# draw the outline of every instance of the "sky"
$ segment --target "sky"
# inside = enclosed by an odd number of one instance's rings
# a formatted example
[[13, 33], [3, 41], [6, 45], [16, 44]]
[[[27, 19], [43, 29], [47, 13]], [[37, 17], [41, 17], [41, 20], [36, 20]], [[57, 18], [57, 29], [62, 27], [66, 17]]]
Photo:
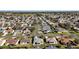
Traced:
[[62, 11], [67, 10], [65, 11], [70, 10], [79, 10], [79, 6], [78, 8], [79, 4], [78, 0], [0, 0], [0, 10], [18, 10], [31, 11], [31, 10], [34, 11], [36, 10], [39, 11], [43, 10], [41, 11], [49, 10], [50, 11], [51, 10], [56, 11], [61, 10]]

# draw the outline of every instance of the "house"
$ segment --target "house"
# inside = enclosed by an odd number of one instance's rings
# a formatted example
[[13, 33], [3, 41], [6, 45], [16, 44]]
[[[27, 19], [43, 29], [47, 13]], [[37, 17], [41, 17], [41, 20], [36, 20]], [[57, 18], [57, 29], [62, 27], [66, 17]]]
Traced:
[[27, 27], [26, 30], [24, 30], [23, 34], [27, 36], [28, 36], [32, 33], [31, 32]]
[[5, 22], [5, 25], [4, 26], [8, 25], [6, 26], [8, 26], [12, 25], [11, 24], [10, 20], [9, 22]]
[[44, 44], [44, 43], [43, 39], [42, 39], [37, 36], [34, 37], [33, 45], [37, 44], [42, 45], [40, 44]]
[[2, 27], [4, 23], [4, 21], [2, 20], [0, 20], [0, 27]]
[[69, 37], [69, 36], [64, 34], [60, 34], [56, 36], [57, 40], [59, 38]]
[[62, 18], [59, 18], [58, 22], [61, 23], [65, 23], [67, 21]]
[[3, 32], [3, 35], [1, 36], [5, 36], [9, 33], [14, 33], [14, 31], [11, 27], [7, 27]]
[[75, 30], [79, 32], [79, 28], [78, 27], [74, 27], [74, 31]]
[[10, 40], [6, 40], [6, 45], [17, 45], [19, 41], [20, 40], [12, 39], [8, 39]]
[[57, 40], [61, 43], [60, 44], [66, 45], [70, 43], [71, 40], [68, 36], [64, 36], [59, 39], [61, 40]]
[[42, 26], [42, 31], [45, 33], [51, 32], [51, 29], [49, 25], [45, 23], [43, 23]]
[[62, 37], [59, 35], [57, 35], [56, 38], [59, 39]]
[[0, 46], [3, 46], [5, 44], [6, 40], [1, 40], [4, 38], [0, 38]]
[[58, 43], [55, 37], [50, 37], [52, 38], [46, 38], [46, 42], [52, 44], [58, 44]]
[[31, 40], [27, 39], [29, 40], [25, 39], [22, 39], [24, 40], [20, 40], [20, 44], [27, 44], [31, 43]]
[[22, 34], [21, 30], [15, 30], [13, 34], [13, 36], [20, 36]]

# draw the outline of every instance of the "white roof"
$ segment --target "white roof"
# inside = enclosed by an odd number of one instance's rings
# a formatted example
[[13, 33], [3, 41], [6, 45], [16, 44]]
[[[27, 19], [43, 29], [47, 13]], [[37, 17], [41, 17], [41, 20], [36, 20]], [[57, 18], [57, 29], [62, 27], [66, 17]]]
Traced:
[[7, 40], [0, 40], [0, 46], [3, 46], [6, 41]]

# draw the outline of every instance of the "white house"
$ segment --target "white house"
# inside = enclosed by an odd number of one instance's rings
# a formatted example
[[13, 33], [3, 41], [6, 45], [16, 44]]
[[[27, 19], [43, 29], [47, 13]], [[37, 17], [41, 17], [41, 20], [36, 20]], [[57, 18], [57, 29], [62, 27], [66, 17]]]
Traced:
[[38, 44], [43, 44], [44, 43], [43, 39], [39, 38], [36, 36], [34, 38], [33, 45]]

